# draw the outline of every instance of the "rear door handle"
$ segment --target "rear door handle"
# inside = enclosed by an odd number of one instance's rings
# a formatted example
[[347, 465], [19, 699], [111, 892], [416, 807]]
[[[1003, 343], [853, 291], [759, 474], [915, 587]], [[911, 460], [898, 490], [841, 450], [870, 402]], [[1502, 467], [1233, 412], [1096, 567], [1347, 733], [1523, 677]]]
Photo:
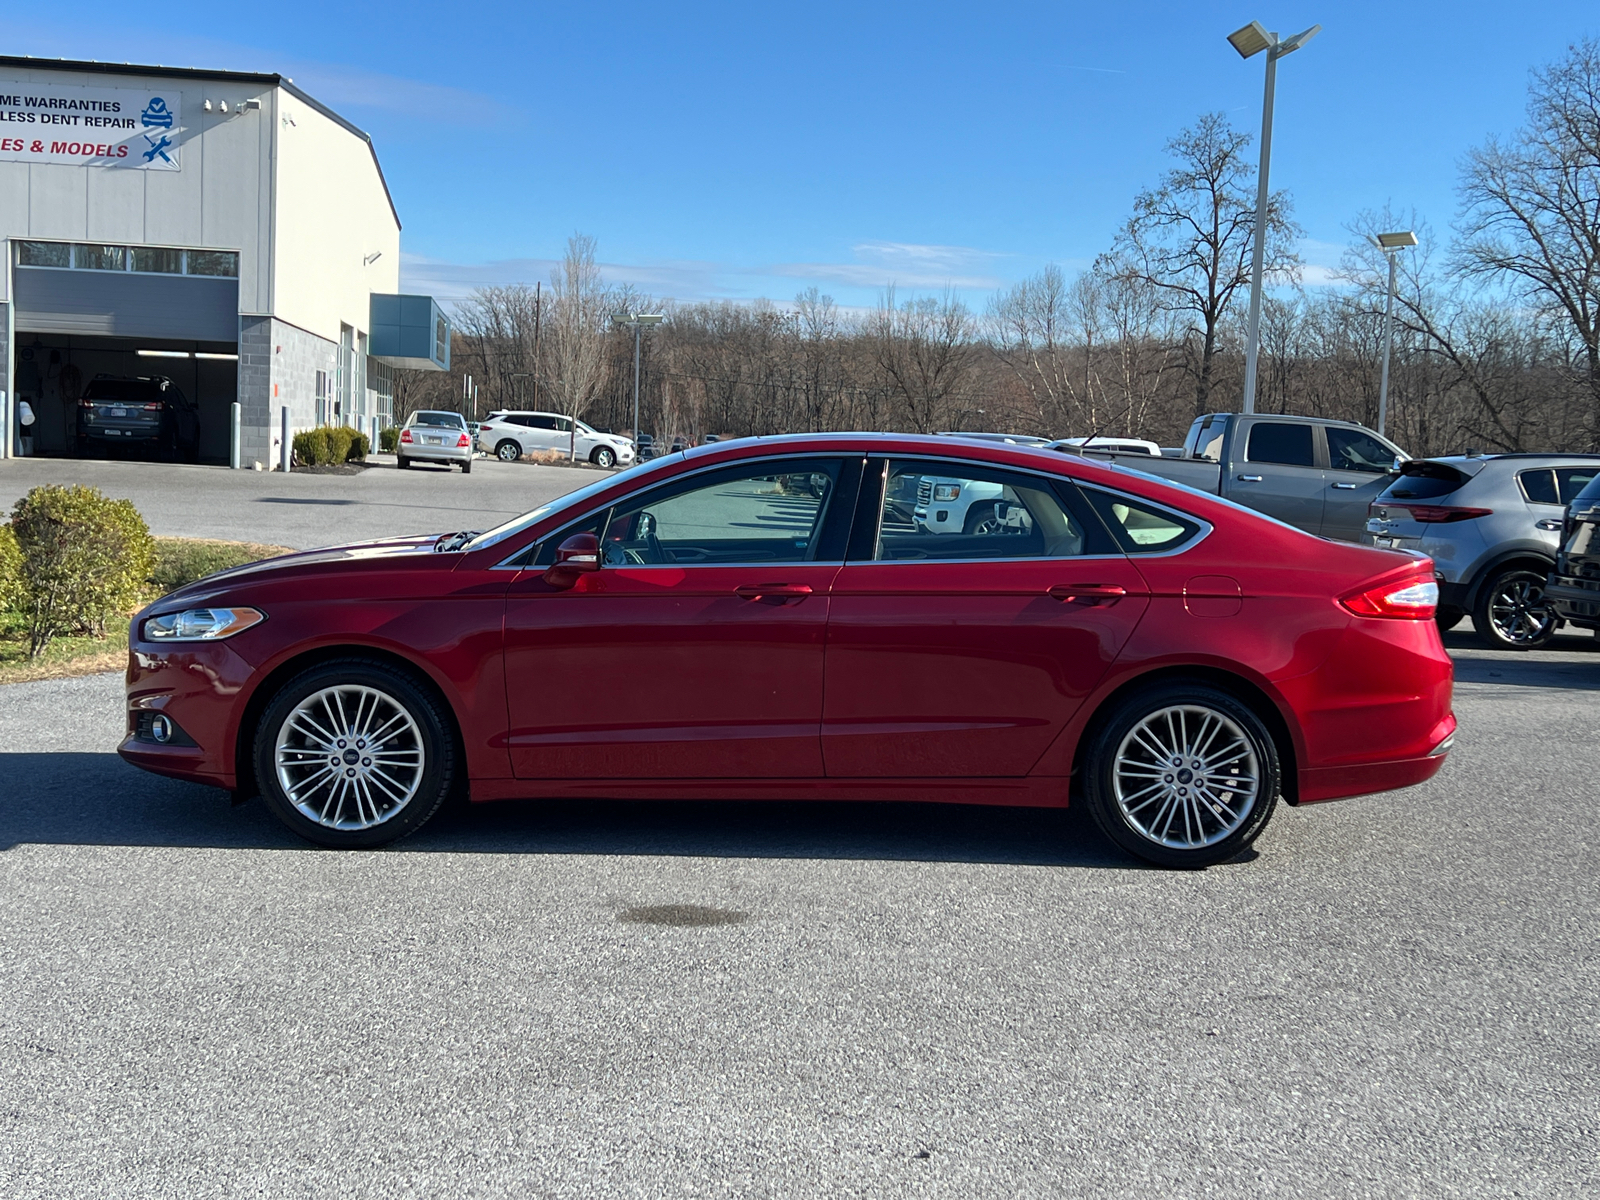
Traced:
[[1336, 482], [1332, 485], [1335, 489], [1348, 490], [1353, 490], [1357, 489], [1359, 485], [1355, 483], [1341, 482]]
[[746, 601], [784, 603], [802, 600], [814, 591], [808, 584], [767, 584], [765, 585], [745, 585], [735, 588], [735, 594]]
[[1103, 600], [1114, 600], [1127, 595], [1127, 591], [1122, 585], [1108, 584], [1077, 584], [1073, 585], [1056, 585], [1049, 588], [1048, 593], [1052, 598], [1062, 602], [1073, 602], [1093, 604]]
[[1259, 475], [1246, 475], [1242, 474], [1237, 476], [1238, 481], [1247, 482], [1263, 482], [1263, 476]]

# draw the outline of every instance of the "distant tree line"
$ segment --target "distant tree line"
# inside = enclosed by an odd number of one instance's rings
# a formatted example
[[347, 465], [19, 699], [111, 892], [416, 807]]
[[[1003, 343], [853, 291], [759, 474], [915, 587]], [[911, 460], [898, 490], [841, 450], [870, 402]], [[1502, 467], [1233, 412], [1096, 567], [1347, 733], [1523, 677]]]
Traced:
[[[981, 313], [951, 294], [903, 296], [888, 286], [871, 312], [846, 312], [813, 287], [785, 308], [768, 303], [660, 303], [667, 320], [644, 335], [640, 426], [664, 439], [832, 430], [993, 430], [1051, 435], [1127, 434], [1176, 445], [1198, 413], [1239, 408], [1256, 188], [1251, 136], [1210, 113], [1167, 143], [1170, 167], [1153, 186], [1135, 197], [1130, 215], [1107, 251], [1075, 277], [1052, 265], [995, 295]], [[1600, 41], [1587, 40], [1533, 75], [1525, 126], [1508, 140], [1490, 139], [1467, 155], [1460, 184], [1461, 217], [1443, 242], [1413, 214], [1388, 210], [1359, 214], [1351, 224], [1352, 241], [1332, 286], [1303, 287], [1290, 197], [1276, 192], [1268, 214], [1268, 290], [1262, 322], [1257, 410], [1377, 421], [1387, 266], [1371, 235], [1386, 229], [1416, 227], [1422, 245], [1400, 254], [1388, 426], [1394, 440], [1416, 454], [1478, 449], [1600, 451]], [[614, 315], [659, 307], [651, 298], [601, 279], [592, 238], [575, 235], [549, 287], [484, 287], [458, 307], [451, 377], [406, 372], [397, 389], [396, 410], [461, 401], [464, 374], [475, 382], [474, 417], [502, 408], [540, 407], [622, 432], [632, 425], [633, 335]]]

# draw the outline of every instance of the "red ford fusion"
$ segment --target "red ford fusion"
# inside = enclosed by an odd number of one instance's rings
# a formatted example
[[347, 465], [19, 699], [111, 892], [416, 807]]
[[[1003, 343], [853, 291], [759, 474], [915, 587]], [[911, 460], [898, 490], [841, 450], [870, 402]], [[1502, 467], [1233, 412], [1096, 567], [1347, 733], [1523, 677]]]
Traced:
[[217, 574], [157, 601], [133, 620], [127, 683], [128, 731], [119, 753], [142, 769], [262, 797], [294, 832], [330, 847], [372, 847], [416, 830], [458, 789], [475, 801], [544, 797], [910, 800], [1061, 807], [1080, 797], [1107, 835], [1131, 853], [1167, 867], [1200, 867], [1230, 858], [1260, 835], [1278, 801], [1305, 804], [1414, 785], [1437, 773], [1453, 739], [1452, 670], [1433, 620], [1437, 591], [1429, 559], [1319, 539], [1226, 501], [1093, 460], [997, 443], [854, 433], [735, 441], [679, 453], [584, 488], [493, 530], [390, 540], [301, 553]]

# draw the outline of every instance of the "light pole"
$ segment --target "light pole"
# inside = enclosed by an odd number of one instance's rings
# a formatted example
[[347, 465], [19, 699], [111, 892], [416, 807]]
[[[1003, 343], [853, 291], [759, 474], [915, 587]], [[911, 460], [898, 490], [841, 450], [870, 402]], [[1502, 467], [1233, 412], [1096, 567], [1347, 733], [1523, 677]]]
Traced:
[[632, 435], [635, 445], [636, 463], [640, 445], [639, 436], [640, 348], [642, 327], [660, 324], [664, 319], [664, 314], [631, 313], [614, 317], [614, 322], [619, 325], [632, 326], [634, 333], [635, 348], [634, 359], [634, 369]]
[[1396, 287], [1398, 254], [1401, 250], [1418, 245], [1418, 239], [1412, 230], [1377, 234], [1374, 240], [1383, 252], [1388, 263], [1388, 278], [1385, 313], [1385, 333], [1377, 424], [1377, 433], [1386, 437], [1387, 396], [1389, 377], [1393, 327], [1393, 309]]
[[1321, 28], [1319, 24], [1281, 41], [1276, 33], [1266, 31], [1259, 22], [1253, 22], [1228, 36], [1228, 40], [1242, 57], [1247, 59], [1264, 50], [1268, 53], [1265, 77], [1262, 129], [1255, 222], [1243, 412], [1254, 413], [1269, 185], [1269, 172], [1276, 66], [1277, 60], [1306, 44]]

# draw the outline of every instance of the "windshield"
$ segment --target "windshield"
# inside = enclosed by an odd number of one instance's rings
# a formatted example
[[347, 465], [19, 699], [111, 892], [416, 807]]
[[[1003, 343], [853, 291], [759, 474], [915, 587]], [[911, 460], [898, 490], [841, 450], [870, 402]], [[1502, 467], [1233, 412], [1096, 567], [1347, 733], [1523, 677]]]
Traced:
[[[579, 508], [618, 482], [615, 476], [607, 475], [591, 484], [557, 498], [474, 538], [464, 549], [471, 551], [486, 548], [497, 544], [529, 528], [548, 517], [566, 510]], [[674, 456], [665, 456], [627, 473], [628, 481], [646, 482], [680, 460]]]
[[461, 414], [453, 412], [431, 411], [420, 411], [413, 414], [410, 422], [413, 426], [424, 425], [438, 427], [465, 428], [466, 424], [465, 419]]

